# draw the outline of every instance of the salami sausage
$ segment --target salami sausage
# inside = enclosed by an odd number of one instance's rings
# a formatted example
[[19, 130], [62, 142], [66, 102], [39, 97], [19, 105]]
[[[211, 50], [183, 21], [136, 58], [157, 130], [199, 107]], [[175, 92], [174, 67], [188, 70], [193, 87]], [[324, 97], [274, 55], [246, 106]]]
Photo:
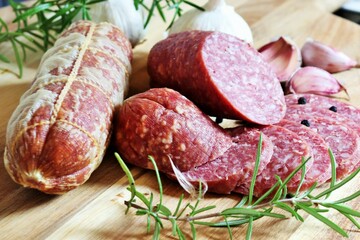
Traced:
[[269, 65], [262, 58], [260, 54], [248, 44], [235, 37], [220, 32], [200, 31], [189, 31], [171, 35], [166, 39], [158, 43], [151, 49], [148, 59], [148, 71], [151, 78], [151, 85], [157, 87], [169, 87], [180, 92], [194, 102], [201, 109], [209, 115], [234, 119], [241, 119], [251, 122], [265, 125], [279, 122], [283, 118], [286, 108], [284, 97], [279, 81]]
[[86, 21], [81, 21], [74, 24], [60, 36], [53, 47], [44, 54], [34, 81], [29, 89], [22, 97], [8, 124], [4, 159], [5, 167], [14, 181], [26, 187], [35, 188], [50, 194], [60, 194], [70, 190], [85, 182], [100, 163], [102, 159], [109, 141], [113, 113], [123, 100], [128, 87], [128, 79], [131, 68], [132, 50], [129, 42], [118, 28], [106, 23], [96, 24]]
[[[192, 169], [183, 173], [184, 177], [195, 185], [197, 185], [199, 181], [205, 182], [207, 184], [209, 192], [224, 194], [229, 194], [237, 187], [242, 193], [247, 194], [250, 184], [254, 168], [257, 151], [257, 147], [260, 137], [260, 133], [258, 130], [252, 129], [245, 131], [241, 128], [232, 131], [233, 139], [233, 145], [221, 156], [214, 160]], [[269, 138], [263, 135], [262, 148], [259, 170], [259, 174], [264, 169], [270, 160], [273, 152], [273, 145]], [[170, 177], [174, 179], [174, 175]]]
[[[312, 157], [312, 150], [308, 143], [293, 132], [282, 127], [274, 125], [263, 127], [260, 130], [266, 135], [270, 138], [274, 145], [274, 152], [272, 157], [270, 161], [265, 168], [257, 177], [255, 185], [254, 194], [256, 196], [260, 196], [273, 186], [277, 182], [275, 175], [279, 176], [283, 180], [296, 168], [302, 163], [302, 158]], [[289, 185], [299, 182], [301, 175], [300, 171], [290, 180]]]
[[133, 96], [125, 100], [117, 115], [115, 134], [115, 144], [118, 151], [123, 158], [130, 163], [145, 168], [153, 168], [152, 164], [147, 160], [150, 154], [156, 161], [159, 170], [166, 172], [172, 172], [169, 156], [180, 171], [187, 171], [217, 158], [223, 155], [231, 146], [232, 142], [230, 136], [207, 116], [203, 113], [189, 100], [176, 91], [166, 88], [155, 88]]
[[360, 138], [356, 132], [354, 132], [352, 128], [345, 124], [334, 119], [330, 118], [313, 116], [313, 115], [300, 112], [296, 111], [297, 110], [292, 111], [293, 108], [301, 108], [301, 106], [294, 105], [289, 108], [285, 118], [286, 119], [305, 124], [318, 133], [329, 145], [334, 154], [336, 160], [337, 166], [336, 172], [337, 176], [337, 179], [341, 179], [351, 173], [360, 160]]
[[[330, 157], [328, 151], [329, 146], [320, 135], [313, 131], [309, 128], [299, 123], [292, 121], [286, 120], [282, 120], [278, 125], [283, 127], [293, 132], [306, 141], [310, 146], [312, 150], [313, 154], [313, 163], [310, 163], [311, 158], [306, 166], [310, 169], [306, 172], [305, 179], [300, 190], [305, 190], [309, 188], [317, 181], [317, 187], [324, 183], [331, 178], [331, 164]], [[294, 192], [298, 189], [299, 182], [295, 183], [297, 184], [287, 185], [289, 192]]]

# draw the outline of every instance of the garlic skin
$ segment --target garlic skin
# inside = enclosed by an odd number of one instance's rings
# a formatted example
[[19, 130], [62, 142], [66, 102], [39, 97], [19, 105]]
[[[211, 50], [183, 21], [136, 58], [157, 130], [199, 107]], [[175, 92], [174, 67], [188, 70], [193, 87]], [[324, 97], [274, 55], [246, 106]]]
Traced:
[[348, 70], [356, 66], [357, 62], [342, 52], [336, 49], [317, 41], [307, 40], [307, 41], [302, 48], [301, 51], [304, 66], [312, 66], [320, 68], [325, 70], [331, 73], [334, 73], [343, 71]]
[[294, 72], [300, 68], [302, 60], [300, 50], [297, 46], [291, 39], [287, 37], [281, 36], [280, 38], [261, 47], [258, 50], [266, 61], [270, 64], [272, 68], [275, 72], [280, 82], [284, 82], [288, 81]]
[[338, 93], [343, 90], [348, 95], [346, 90], [344, 86], [335, 78], [328, 72], [322, 69], [315, 67], [308, 66], [299, 69], [292, 77], [288, 84], [289, 92], [292, 93], [311, 93], [319, 95], [323, 95], [326, 96]]
[[[108, 1], [101, 2], [94, 4], [90, 5], [89, 13], [92, 19], [92, 21], [97, 23], [102, 22], [108, 22], [113, 24], [119, 27], [123, 31], [125, 35], [130, 41], [133, 47], [139, 43], [139, 41], [143, 39], [145, 35], [144, 22], [144, 15], [142, 9], [136, 10], [135, 7], [134, 2], [130, 0], [106, 0]], [[79, 13], [75, 19], [81, 20], [81, 13]]]
[[211, 31], [218, 31], [226, 33], [237, 37], [251, 44], [253, 43], [253, 38], [251, 30], [249, 26], [243, 18], [235, 11], [234, 7], [226, 4], [225, 0], [209, 0], [203, 7], [206, 11], [202, 11], [195, 8], [184, 13], [180, 18], [176, 20], [171, 28], [170, 27], [169, 34], [171, 34], [186, 31], [194, 30]]

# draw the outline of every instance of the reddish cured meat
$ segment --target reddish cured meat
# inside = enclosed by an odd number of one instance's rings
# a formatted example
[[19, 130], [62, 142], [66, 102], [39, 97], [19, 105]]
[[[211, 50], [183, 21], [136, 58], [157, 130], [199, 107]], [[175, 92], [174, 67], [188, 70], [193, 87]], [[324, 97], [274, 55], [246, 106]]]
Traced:
[[[313, 155], [310, 147], [308, 143], [297, 135], [291, 131], [279, 126], [273, 125], [263, 127], [259, 130], [261, 131], [270, 138], [274, 145], [274, 152], [272, 157], [270, 161], [266, 167], [258, 176], [255, 184], [254, 195], [256, 196], [260, 196], [272, 187], [277, 181], [275, 175], [279, 176], [283, 180], [296, 168], [302, 163], [302, 158], [306, 158]], [[289, 183], [289, 185], [299, 182], [301, 175], [299, 171], [292, 179]]]
[[[343, 118], [348, 118], [356, 123], [360, 123], [360, 109], [347, 103], [331, 98], [323, 96], [312, 94], [291, 94], [285, 96], [286, 104], [289, 105], [309, 105], [320, 110], [317, 111], [328, 110], [332, 112], [332, 116], [337, 115]], [[299, 101], [303, 103], [305, 98], [305, 104], [299, 104]]]
[[269, 65], [262, 58], [260, 54], [248, 44], [235, 37], [220, 32], [200, 31], [189, 31], [171, 35], [166, 39], [156, 44], [150, 52], [148, 59], [148, 69], [152, 86], [168, 87], [177, 90], [189, 98], [206, 113], [210, 115], [235, 119], [242, 119], [247, 121], [265, 125], [279, 122], [284, 116], [286, 107], [282, 90], [279, 81]]
[[112, 25], [107, 23], [96, 24], [88, 21], [80, 21], [75, 23], [58, 38], [53, 47], [46, 52], [43, 56], [35, 78], [30, 88], [21, 98], [19, 105], [14, 112], [8, 123], [4, 161], [7, 170], [14, 181], [26, 187], [35, 188], [47, 193], [56, 194], [64, 193], [78, 186], [86, 181], [101, 162], [109, 142], [113, 115], [115, 110], [122, 102], [127, 91], [129, 74], [131, 70], [132, 49], [130, 43], [119, 29]]
[[153, 156], [160, 170], [167, 172], [172, 172], [169, 158], [170, 156], [174, 163], [181, 171], [186, 171], [215, 159], [220, 156], [229, 149], [232, 143], [231, 137], [227, 135], [225, 131], [216, 124], [206, 115], [201, 112], [193, 103], [177, 92], [173, 90], [165, 88], [155, 88], [140, 94], [135, 95], [125, 101], [119, 112], [116, 120], [115, 137], [117, 149], [122, 157], [130, 163], [141, 167], [153, 169], [152, 163], [147, 160], [149, 155]]
[[[244, 192], [248, 192], [248, 188], [250, 184], [255, 164], [258, 142], [259, 144], [260, 132], [255, 129], [249, 129], [245, 132], [242, 127], [241, 129], [235, 129], [232, 134], [233, 136], [233, 143], [230, 149], [227, 150], [224, 154], [213, 161], [207, 163], [183, 173], [185, 177], [194, 184], [196, 184], [200, 181], [206, 182], [209, 192], [224, 194], [228, 194], [236, 188], [241, 188]], [[264, 134], [263, 136], [261, 158], [259, 169], [259, 173], [264, 169], [270, 160], [273, 152], [273, 144]]]
[[[316, 182], [318, 186], [324, 183], [331, 178], [331, 164], [330, 157], [328, 151], [329, 146], [319, 134], [299, 123], [293, 121], [287, 120], [282, 120], [278, 125], [283, 127], [295, 133], [309, 143], [312, 150], [313, 156], [313, 163], [308, 162], [306, 166], [310, 168], [306, 173], [304, 182], [303, 182], [301, 190], [305, 190], [309, 188]], [[296, 191], [299, 183], [288, 185], [289, 192], [293, 192]]]
[[[336, 172], [337, 174], [337, 179], [341, 179], [345, 177], [351, 173], [360, 160], [360, 138], [356, 132], [350, 127], [342, 122], [340, 122], [335, 119], [323, 116], [323, 117], [312, 116], [311, 114], [299, 113], [296, 111], [290, 111], [286, 113], [285, 119], [291, 120], [300, 123], [304, 120], [307, 120], [310, 126], [309, 127], [318, 133], [329, 145], [334, 154], [336, 160], [337, 166]], [[300, 106], [293, 106], [289, 109], [295, 108]]]

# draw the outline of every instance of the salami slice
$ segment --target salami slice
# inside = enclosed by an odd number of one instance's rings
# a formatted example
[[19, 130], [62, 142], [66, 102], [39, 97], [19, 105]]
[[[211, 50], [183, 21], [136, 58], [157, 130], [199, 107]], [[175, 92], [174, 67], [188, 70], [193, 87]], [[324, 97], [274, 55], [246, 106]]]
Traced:
[[[293, 132], [282, 127], [274, 125], [263, 127], [260, 130], [266, 135], [270, 138], [274, 145], [274, 151], [271, 159], [264, 170], [258, 175], [255, 186], [254, 193], [255, 196], [260, 196], [273, 186], [277, 182], [275, 175], [279, 176], [283, 180], [296, 168], [302, 163], [302, 157], [307, 158], [313, 155], [310, 147], [308, 143]], [[289, 183], [289, 185], [299, 182], [302, 173], [298, 172], [292, 179]]]
[[[293, 132], [306, 141], [310, 146], [312, 150], [313, 154], [313, 162], [310, 166], [310, 162], [307, 163], [307, 167], [309, 167], [309, 171], [306, 172], [305, 179], [302, 185], [301, 190], [305, 190], [309, 188], [317, 181], [317, 187], [324, 183], [331, 178], [331, 164], [330, 157], [328, 151], [329, 146], [320, 135], [310, 129], [299, 123], [292, 121], [286, 120], [282, 120], [278, 125], [283, 127]], [[299, 182], [292, 185], [288, 185], [289, 192], [293, 192], [297, 190]]]
[[158, 87], [169, 87], [178, 91], [185, 95], [207, 114], [214, 116], [235, 119], [242, 119], [247, 121], [265, 125], [279, 122], [284, 116], [286, 107], [282, 90], [279, 81], [269, 65], [262, 58], [260, 54], [248, 44], [237, 38], [224, 33], [207, 31], [189, 31], [171, 35], [166, 39], [158, 43], [151, 49], [148, 59], [148, 71], [151, 78], [151, 85]]
[[[352, 128], [345, 124], [331, 118], [313, 116], [310, 114], [299, 113], [290, 111], [286, 114], [285, 118], [296, 122], [305, 124], [315, 131], [328, 143], [334, 154], [336, 160], [337, 166], [337, 179], [341, 179], [345, 177], [352, 172], [355, 166], [359, 163], [360, 159], [360, 137], [354, 132]], [[294, 106], [288, 109], [296, 108], [300, 106]]]
[[332, 116], [337, 115], [341, 117], [349, 119], [356, 123], [360, 123], [360, 109], [347, 103], [334, 99], [323, 96], [316, 95], [312, 94], [293, 94], [289, 95], [286, 95], [286, 105], [308, 105], [316, 107], [318, 111], [325, 110], [329, 110], [332, 114]]
[[135, 165], [146, 168], [153, 168], [152, 164], [148, 160], [149, 155], [153, 156], [160, 170], [171, 173], [172, 169], [169, 160], [170, 156], [174, 163], [181, 171], [186, 171], [222, 156], [230, 147], [232, 143], [231, 137], [220, 127], [207, 116], [200, 111], [193, 103], [177, 92], [173, 90], [165, 88], [156, 88], [148, 91], [131, 97], [126, 100], [118, 113], [115, 132], [116, 144], [117, 149], [122, 157], [129, 162]]
[[[185, 177], [194, 184], [196, 184], [200, 181], [205, 182], [208, 186], [208, 191], [210, 192], [222, 194], [229, 194], [239, 185], [248, 192], [248, 187], [250, 184], [255, 164], [258, 142], [259, 144], [260, 131], [253, 129], [246, 131], [242, 129], [233, 130], [233, 146], [220, 157], [212, 161], [183, 173]], [[267, 136], [263, 135], [261, 159], [260, 161], [259, 172], [263, 170], [269, 162], [273, 152], [273, 144]]]

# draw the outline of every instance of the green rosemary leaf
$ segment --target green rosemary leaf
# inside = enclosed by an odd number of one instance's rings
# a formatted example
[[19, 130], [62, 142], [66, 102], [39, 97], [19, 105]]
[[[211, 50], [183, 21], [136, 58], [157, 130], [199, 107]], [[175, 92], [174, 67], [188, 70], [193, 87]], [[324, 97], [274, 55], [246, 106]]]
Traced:
[[232, 215], [236, 215], [253, 216], [262, 216], [261, 213], [255, 210], [247, 208], [228, 208], [230, 209], [226, 209], [221, 212], [221, 215], [225, 216]]
[[360, 228], [360, 223], [358, 222], [357, 221], [355, 218], [350, 215], [346, 213], [342, 213], [345, 217], [349, 219], [359, 230]]
[[343, 198], [339, 200], [337, 200], [331, 203], [336, 204], [348, 202], [360, 196], [360, 191], [358, 191], [354, 193], [347, 197]]
[[253, 172], [253, 173], [249, 190], [248, 204], [251, 205], [252, 203], [252, 201], [254, 190], [255, 185], [258, 172], [259, 168], [261, 155], [262, 145], [262, 134], [261, 132], [259, 139], [257, 147], [257, 150], [255, 162], [255, 166]]
[[10, 63], [10, 61], [5, 55], [1, 54], [0, 55], [0, 61], [7, 63]]
[[201, 11], [205, 11], [205, 9], [204, 8], [200, 6], [195, 4], [195, 3], [188, 1], [184, 0], [186, 1], [182, 1], [185, 3], [188, 5], [189, 5]]
[[176, 231], [178, 236], [180, 240], [185, 240], [186, 239], [185, 236], [177, 224], [176, 229]]
[[159, 205], [161, 208], [163, 197], [163, 189], [161, 180], [158, 168], [154, 159], [152, 156], [148, 156], [148, 158], [152, 163], [153, 164], [156, 175], [157, 180], [159, 189]]
[[302, 222], [304, 222], [304, 220], [293, 208], [286, 204], [282, 202], [275, 202], [274, 204], [275, 206], [288, 212], [298, 220]]
[[253, 217], [250, 217], [249, 220], [248, 226], [246, 234], [246, 240], [251, 240], [252, 233], [253, 231]]
[[172, 226], [172, 235], [175, 236], [176, 236], [177, 232], [176, 229], [177, 231], [177, 223], [175, 219], [174, 218], [170, 218], [169, 221], [171, 222]]
[[[306, 165], [303, 165], [302, 169], [301, 167], [301, 178], [297, 189], [295, 195], [296, 196], [298, 195], [300, 191], [302, 186], [305, 179], [306, 167]], [[302, 164], [305, 160], [304, 157], [302, 157]]]
[[[331, 171], [332, 175], [330, 184], [330, 188], [331, 188], [335, 185], [336, 181], [336, 162], [335, 158], [331, 149], [329, 148], [328, 150], [331, 162]], [[330, 192], [326, 195], [325, 199], [326, 199], [330, 196], [331, 192]]]
[[171, 215], [171, 211], [166, 206], [162, 205], [158, 205], [160, 204], [156, 205], [157, 212], [158, 211], [165, 216], [169, 217]]
[[259, 204], [263, 201], [274, 192], [277, 187], [281, 185], [280, 184], [279, 182], [276, 182], [267, 192], [257, 199], [253, 205], [251, 206], [255, 206]]
[[211, 205], [211, 206], [204, 207], [194, 211], [193, 214], [196, 215], [203, 212], [208, 211], [212, 209], [214, 209], [217, 207], [215, 205]]
[[177, 215], [179, 210], [180, 210], [181, 204], [183, 200], [184, 196], [184, 194], [181, 194], [181, 195], [178, 202], [176, 209], [173, 215], [176, 216]]
[[150, 233], [151, 227], [151, 217], [148, 213], [147, 218], [147, 233]]
[[247, 196], [243, 196], [241, 200], [235, 207], [236, 208], [240, 208], [244, 206], [248, 200], [249, 197]]
[[140, 209], [138, 210], [137, 210], [135, 214], [141, 216], [141, 215], [145, 215], [148, 214], [148, 211], [144, 209]]
[[23, 72], [23, 62], [19, 52], [18, 48], [14, 39], [10, 39], [11, 44], [13, 48], [17, 64], [18, 64], [19, 76], [19, 78], [22, 78]]
[[177, 216], [177, 219], [180, 218], [187, 208], [190, 207], [190, 203], [188, 203]]
[[312, 192], [317, 186], [317, 182], [315, 182], [310, 188], [297, 198], [302, 198], [309, 197]]
[[351, 180], [360, 172], [360, 168], [359, 168], [347, 177], [342, 180], [331, 187], [318, 194], [318, 195], [314, 197], [314, 199], [318, 199], [332, 192], [341, 187], [347, 183]]
[[160, 4], [160, 1], [154, 1], [157, 9], [163, 21], [166, 22], [166, 18], [162, 10], [162, 8]]
[[49, 3], [44, 3], [39, 5], [38, 5], [28, 9], [28, 10], [17, 16], [13, 21], [15, 23], [21, 20], [23, 20], [32, 16], [38, 13], [48, 9], [53, 5]]
[[156, 6], [156, 0], [153, 0], [152, 4], [148, 12], [148, 16], [145, 22], [144, 27], [145, 28], [147, 27], [154, 13], [154, 10]]
[[351, 208], [347, 206], [334, 203], [321, 203], [321, 205], [328, 208], [332, 208], [335, 209], [341, 213], [343, 213], [351, 215], [356, 217], [360, 217], [360, 212], [356, 211]]
[[280, 186], [275, 194], [272, 199], [271, 202], [275, 202], [279, 200], [281, 198], [284, 187], [285, 186], [282, 181], [280, 177], [276, 175], [275, 176], [275, 177]]
[[[150, 203], [149, 200], [145, 197], [146, 196], [138, 191], [135, 192], [136, 197], [140, 199], [148, 209], [150, 206], [149, 207]], [[129, 188], [128, 189], [131, 193], [131, 188]]]
[[305, 205], [301, 203], [297, 203], [296, 205], [303, 210], [325, 224], [344, 237], [348, 237], [348, 234], [340, 227], [336, 224], [320, 214], [313, 209], [308, 207]]
[[160, 230], [161, 228], [159, 222], [155, 222], [155, 228], [153, 236], [153, 238], [151, 239], [155, 240], [159, 240], [160, 238]]
[[125, 173], [128, 179], [130, 187], [131, 196], [129, 201], [128, 201], [129, 203], [125, 212], [125, 214], [127, 214], [129, 209], [130, 209], [132, 201], [133, 201], [136, 196], [136, 192], [135, 183], [134, 179], [130, 171], [118, 153], [115, 153], [115, 156], [119, 163], [122, 169]]
[[193, 222], [189, 222], [191, 229], [192, 235], [192, 239], [196, 239], [197, 234], [196, 229], [196, 228]]

